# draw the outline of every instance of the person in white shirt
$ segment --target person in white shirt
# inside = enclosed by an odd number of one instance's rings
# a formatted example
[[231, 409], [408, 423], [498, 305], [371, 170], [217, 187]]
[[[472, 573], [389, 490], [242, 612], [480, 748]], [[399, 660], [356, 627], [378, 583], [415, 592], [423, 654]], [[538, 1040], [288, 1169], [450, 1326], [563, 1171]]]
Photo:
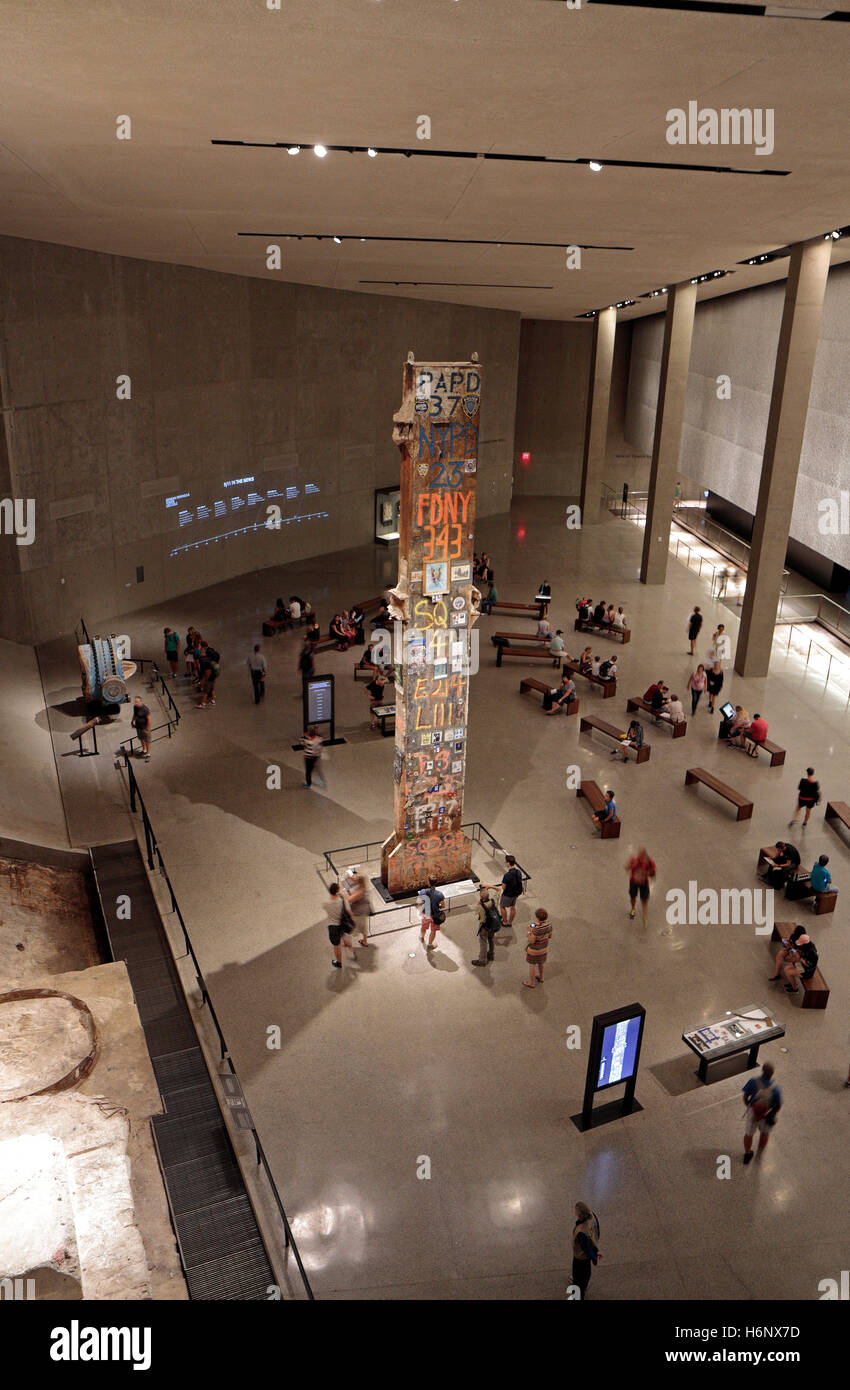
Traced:
[[725, 662], [729, 660], [731, 656], [731, 640], [729, 636], [725, 631], [725, 626], [720, 623], [712, 638], [712, 647], [711, 654], [712, 662]]
[[601, 663], [601, 658], [596, 654], [592, 659], [590, 664], [591, 666], [591, 674], [595, 676], [599, 675]]
[[682, 703], [678, 695], [674, 693], [671, 695], [659, 717], [666, 719], [674, 723], [680, 722], [685, 717]]
[[612, 622], [612, 626], [618, 629], [625, 629], [627, 625], [623, 608], [619, 607], [613, 617]]
[[300, 624], [301, 616], [301, 604], [299, 600], [291, 597], [289, 606], [290, 608], [290, 614], [293, 624]]
[[255, 704], [259, 704], [264, 697], [265, 689], [265, 681], [267, 670], [267, 662], [261, 651], [261, 644], [256, 643], [252, 655], [245, 660], [250, 670]]

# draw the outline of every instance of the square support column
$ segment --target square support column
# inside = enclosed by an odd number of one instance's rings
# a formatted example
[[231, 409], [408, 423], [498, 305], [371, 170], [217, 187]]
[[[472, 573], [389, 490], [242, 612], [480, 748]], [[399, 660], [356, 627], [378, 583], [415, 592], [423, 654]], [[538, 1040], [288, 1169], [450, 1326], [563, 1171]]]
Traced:
[[831, 241], [820, 238], [792, 247], [779, 338], [748, 573], [734, 667], [740, 675], [762, 677], [768, 673], [809, 400], [831, 254]]
[[697, 287], [689, 283], [675, 285], [669, 293], [666, 313], [658, 394], [640, 579], [644, 584], [665, 584], [669, 554], [669, 541], [686, 397]]
[[584, 443], [580, 505], [582, 526], [599, 522], [600, 500], [602, 477], [606, 457], [609, 405], [616, 326], [616, 308], [608, 308], [598, 313], [595, 320], [588, 395]]

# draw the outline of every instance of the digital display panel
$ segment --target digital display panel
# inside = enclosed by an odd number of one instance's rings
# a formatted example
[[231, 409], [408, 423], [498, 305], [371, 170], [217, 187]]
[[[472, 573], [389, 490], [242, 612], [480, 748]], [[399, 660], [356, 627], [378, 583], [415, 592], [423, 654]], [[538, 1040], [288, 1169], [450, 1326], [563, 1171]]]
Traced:
[[643, 1016], [639, 1015], [604, 1026], [596, 1089], [602, 1089], [628, 1080], [635, 1074]]
[[313, 724], [333, 721], [333, 681], [329, 678], [308, 680], [307, 701], [307, 712], [308, 723]]

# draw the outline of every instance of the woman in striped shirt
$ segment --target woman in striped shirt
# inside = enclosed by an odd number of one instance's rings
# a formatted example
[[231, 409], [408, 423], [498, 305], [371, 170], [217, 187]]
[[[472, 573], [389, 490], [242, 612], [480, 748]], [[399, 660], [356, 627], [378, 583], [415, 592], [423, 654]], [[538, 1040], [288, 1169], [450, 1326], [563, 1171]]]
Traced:
[[523, 986], [535, 988], [535, 970], [538, 982], [543, 983], [543, 970], [552, 933], [552, 929], [546, 909], [538, 908], [535, 912], [535, 920], [528, 928], [528, 941], [526, 955], [526, 960], [529, 966], [529, 980], [522, 980]]

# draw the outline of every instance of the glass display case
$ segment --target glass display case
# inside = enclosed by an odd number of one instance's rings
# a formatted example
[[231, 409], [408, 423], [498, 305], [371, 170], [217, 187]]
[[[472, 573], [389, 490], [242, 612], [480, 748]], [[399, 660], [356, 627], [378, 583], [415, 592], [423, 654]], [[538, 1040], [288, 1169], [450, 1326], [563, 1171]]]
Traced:
[[388, 545], [399, 541], [399, 524], [400, 488], [398, 486], [390, 488], [375, 489], [375, 539], [377, 543]]

